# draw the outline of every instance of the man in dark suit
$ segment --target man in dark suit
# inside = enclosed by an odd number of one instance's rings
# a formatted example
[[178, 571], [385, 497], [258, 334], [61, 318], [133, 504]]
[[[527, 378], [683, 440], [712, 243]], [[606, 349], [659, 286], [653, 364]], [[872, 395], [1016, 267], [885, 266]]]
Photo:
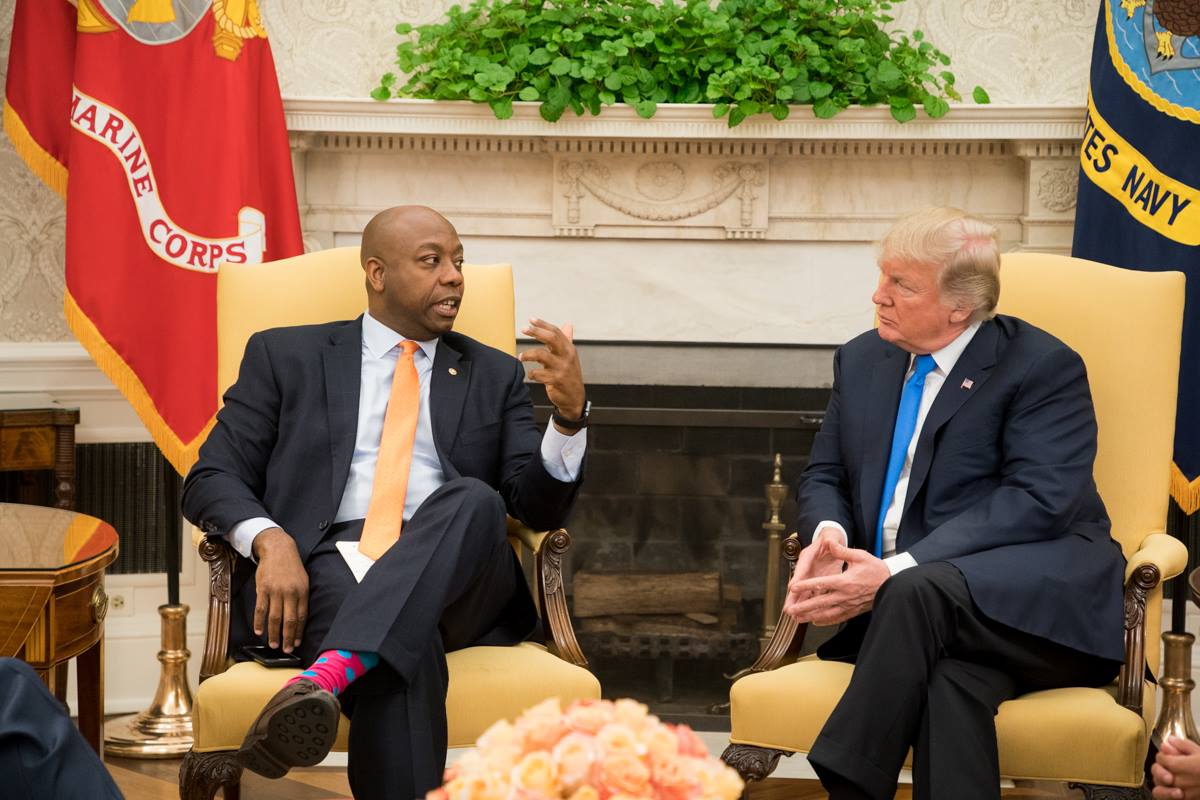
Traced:
[[64, 705], [54, 697], [29, 665], [15, 658], [0, 658], [0, 784], [3, 788], [2, 795], [10, 800], [122, 800], [122, 794], [96, 753], [87, 744], [70, 718]]
[[784, 610], [800, 622], [846, 625], [818, 651], [821, 658], [855, 662], [851, 683], [815, 742], [809, 758], [833, 798], [890, 798], [910, 746], [916, 798], [999, 798], [994, 713], [1001, 702], [1020, 692], [1070, 685], [1103, 685], [1115, 676], [1123, 659], [1122, 556], [1092, 478], [1097, 428], [1084, 364], [1076, 353], [1050, 335], [1019, 319], [994, 314], [1000, 288], [996, 228], [954, 209], [932, 209], [901, 220], [882, 241], [879, 284], [873, 296], [880, 326], [841, 347], [835, 357], [832, 397], [798, 489], [799, 531], [805, 543], [790, 585]]
[[[537, 614], [515, 556], [506, 541], [505, 512], [538, 530], [562, 526], [579, 488], [586, 438], [586, 395], [571, 330], [533, 319], [524, 332], [542, 345], [516, 359], [451, 331], [463, 293], [463, 246], [450, 222], [426, 207], [400, 207], [381, 212], [364, 229], [361, 254], [367, 290], [367, 313], [353, 321], [262, 331], [249, 339], [239, 375], [183, 488], [183, 513], [209, 535], [225, 534], [240, 553], [232, 584], [231, 656], [242, 657], [241, 645], [265, 643], [298, 656], [309, 668], [275, 695], [247, 735], [238, 757], [246, 767], [272, 778], [320, 761], [332, 746], [339, 710], [351, 715], [349, 777], [356, 798], [413, 798], [440, 784], [446, 753], [446, 652], [476, 644], [514, 644], [535, 633]], [[556, 411], [544, 436], [536, 429], [521, 360], [540, 363], [530, 376], [543, 384]]]

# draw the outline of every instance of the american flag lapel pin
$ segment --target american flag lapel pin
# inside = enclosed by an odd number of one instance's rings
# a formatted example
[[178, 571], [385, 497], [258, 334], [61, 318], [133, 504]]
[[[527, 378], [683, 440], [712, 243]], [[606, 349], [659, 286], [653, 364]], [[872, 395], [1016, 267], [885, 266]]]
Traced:
[[968, 378], [962, 381], [960, 388], [965, 390], [969, 390], [973, 387], [974, 381]]

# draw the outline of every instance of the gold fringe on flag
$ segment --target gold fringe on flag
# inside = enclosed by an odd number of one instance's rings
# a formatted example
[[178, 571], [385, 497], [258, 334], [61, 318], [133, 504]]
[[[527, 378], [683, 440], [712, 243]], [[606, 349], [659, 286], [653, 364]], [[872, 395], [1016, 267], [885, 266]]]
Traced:
[[1185, 513], [1190, 515], [1200, 509], [1200, 477], [1189, 481], [1176, 464], [1172, 463], [1171, 467], [1170, 488], [1170, 493], [1174, 500]]
[[35, 175], [65, 200], [68, 180], [68, 169], [47, 151], [43, 149], [30, 133], [23, 121], [10, 104], [6, 102], [3, 109], [3, 126], [16, 151]]
[[166, 458], [181, 475], [185, 475], [198, 458], [198, 451], [215, 423], [215, 417], [209, 421], [197, 436], [191, 442], [183, 442], [160, 415], [152, 399], [137, 375], [112, 347], [67, 291], [64, 297], [64, 313], [68, 326], [99, 367], [114, 384], [131, 405]]

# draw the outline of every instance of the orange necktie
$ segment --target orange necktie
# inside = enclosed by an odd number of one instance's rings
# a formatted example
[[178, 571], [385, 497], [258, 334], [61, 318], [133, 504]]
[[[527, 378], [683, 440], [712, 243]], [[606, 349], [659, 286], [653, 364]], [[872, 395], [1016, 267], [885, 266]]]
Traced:
[[371, 496], [359, 544], [359, 552], [376, 560], [398, 540], [401, 529], [419, 409], [420, 387], [413, 357], [419, 346], [416, 341], [406, 340], [399, 344], [402, 349], [397, 361], [384, 422]]

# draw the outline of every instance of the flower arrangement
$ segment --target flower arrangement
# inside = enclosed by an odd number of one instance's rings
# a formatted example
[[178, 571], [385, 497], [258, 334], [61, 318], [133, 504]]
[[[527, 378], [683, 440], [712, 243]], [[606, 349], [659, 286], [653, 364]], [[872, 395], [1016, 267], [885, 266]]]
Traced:
[[664, 724], [642, 704], [628, 699], [614, 701], [575, 701], [564, 711], [555, 697], [527, 710], [514, 722], [498, 721], [480, 736], [474, 749], [446, 770], [445, 785], [428, 793], [425, 800], [642, 800], [736, 800], [744, 786], [736, 772], [709, 755], [701, 739], [688, 726]]

